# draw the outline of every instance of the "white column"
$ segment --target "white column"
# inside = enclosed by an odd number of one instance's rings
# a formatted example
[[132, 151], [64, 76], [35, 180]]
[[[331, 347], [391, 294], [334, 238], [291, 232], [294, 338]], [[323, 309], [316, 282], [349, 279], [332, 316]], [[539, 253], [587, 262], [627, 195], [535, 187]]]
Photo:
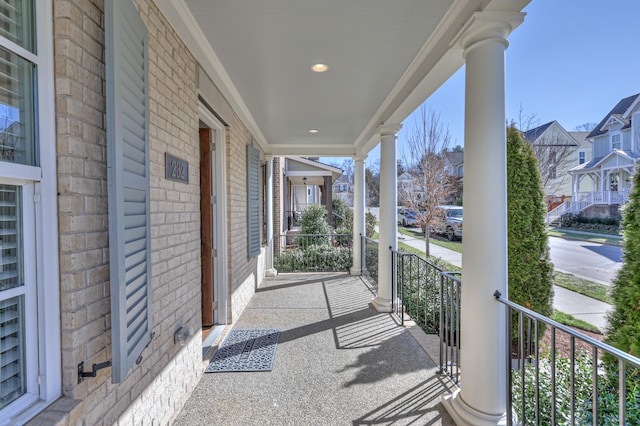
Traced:
[[352, 267], [350, 273], [353, 275], [361, 275], [364, 265], [362, 265], [362, 255], [364, 249], [361, 236], [365, 236], [365, 164], [366, 156], [354, 156], [354, 174], [353, 223], [353, 258]]
[[390, 248], [397, 251], [397, 160], [396, 145], [397, 133], [402, 125], [382, 125], [378, 130], [380, 137], [380, 198], [379, 223], [378, 270], [378, 294], [371, 304], [380, 312], [392, 312], [392, 269]]
[[265, 192], [266, 212], [266, 237], [267, 241], [266, 254], [266, 276], [271, 277], [276, 276], [277, 272], [274, 267], [273, 260], [274, 253], [273, 234], [273, 164], [273, 156], [267, 155], [269, 156], [265, 156], [266, 164], [266, 188]]
[[469, 29], [464, 29], [460, 40], [466, 61], [465, 102], [465, 136], [464, 241], [462, 255], [461, 363], [462, 384], [460, 389], [443, 399], [443, 403], [457, 425], [494, 425], [506, 423], [506, 366], [505, 307], [495, 301], [493, 295], [496, 290], [507, 297], [507, 206], [505, 96], [505, 50], [508, 45], [506, 38], [512, 27], [506, 22], [497, 22], [483, 14], [477, 14]]

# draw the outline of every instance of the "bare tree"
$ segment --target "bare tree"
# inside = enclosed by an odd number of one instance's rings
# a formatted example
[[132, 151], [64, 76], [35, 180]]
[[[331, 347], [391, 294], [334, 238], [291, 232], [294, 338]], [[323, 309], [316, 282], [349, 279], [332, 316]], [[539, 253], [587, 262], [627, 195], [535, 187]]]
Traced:
[[406, 174], [410, 180], [410, 184], [399, 188], [398, 195], [400, 201], [408, 207], [416, 211], [425, 231], [425, 246], [426, 256], [429, 257], [429, 230], [436, 221], [442, 218], [443, 212], [437, 207], [445, 202], [451, 193], [450, 182], [446, 168], [446, 160], [444, 153], [451, 143], [452, 136], [448, 128], [441, 122], [440, 114], [422, 105], [418, 112], [414, 127], [410, 134], [407, 142], [408, 152], [404, 160], [407, 170]]
[[374, 163], [365, 168], [366, 199], [366, 205], [370, 207], [379, 207], [380, 187], [380, 183], [379, 160], [376, 160]]
[[593, 130], [597, 125], [597, 123], [591, 122], [587, 122], [585, 123], [584, 123], [575, 127], [574, 130], [575, 131], [582, 131], [589, 132]]

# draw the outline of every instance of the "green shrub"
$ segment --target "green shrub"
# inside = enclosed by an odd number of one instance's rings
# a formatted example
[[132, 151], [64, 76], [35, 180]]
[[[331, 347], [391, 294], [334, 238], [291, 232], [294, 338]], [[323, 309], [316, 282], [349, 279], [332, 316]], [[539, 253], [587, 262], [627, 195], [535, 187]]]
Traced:
[[606, 342], [624, 352], [640, 357], [640, 190], [640, 173], [635, 173], [633, 188], [629, 196], [629, 200], [623, 211], [623, 227], [624, 231], [623, 246], [623, 264], [613, 282], [612, 295], [614, 302], [614, 310], [608, 315], [609, 325], [607, 332]]
[[343, 233], [338, 231], [338, 229], [346, 230], [348, 231], [344, 233], [353, 234], [353, 210], [342, 200], [335, 197], [332, 201], [332, 209], [334, 216], [334, 221], [333, 225], [337, 233]]
[[[551, 364], [550, 353], [538, 359], [540, 403], [539, 411], [535, 405], [536, 392], [536, 364], [534, 359], [525, 365], [524, 386], [524, 405], [525, 419], [521, 418], [523, 400], [521, 391], [522, 381], [521, 371], [516, 370], [512, 371], [513, 385], [513, 411], [519, 418], [519, 424], [535, 424], [536, 412], [540, 416], [537, 424], [552, 425], [552, 406], [553, 402]], [[591, 356], [585, 352], [577, 352], [575, 360], [574, 376], [575, 390], [575, 423], [580, 425], [593, 424], [593, 362]], [[598, 375], [598, 425], [618, 425], [618, 377], [617, 370], [601, 365], [597, 365]], [[555, 365], [556, 396], [555, 398], [557, 425], [571, 425], [571, 364], [569, 359], [557, 358]], [[626, 384], [626, 406], [627, 412], [625, 424], [632, 425], [640, 425], [640, 379], [637, 369], [629, 369]]]
[[[512, 126], [507, 129], [507, 189], [508, 211], [508, 294], [510, 300], [527, 308], [546, 316], [552, 315], [553, 285], [553, 265], [550, 259], [545, 220], [546, 214], [544, 195], [536, 158], [531, 145], [525, 142], [520, 132]], [[544, 331], [541, 326], [540, 334]]]
[[309, 246], [318, 245], [331, 245], [331, 237], [327, 235], [332, 233], [332, 229], [328, 224], [326, 219], [327, 211], [325, 207], [320, 205], [309, 205], [303, 212], [300, 219], [300, 223], [301, 227], [300, 232], [302, 234], [313, 234], [311, 235], [323, 234], [318, 236], [300, 236], [295, 239], [297, 245], [303, 249]]
[[335, 239], [335, 245], [339, 245], [344, 247], [351, 246], [353, 239], [352, 233], [352, 229], [343, 227], [344, 228], [337, 228], [335, 231], [336, 234]]
[[329, 234], [333, 231], [326, 221], [327, 209], [323, 206], [313, 204], [315, 205], [309, 205], [302, 213], [300, 220], [301, 229], [300, 230], [301, 234]]
[[310, 272], [333, 271], [348, 271], [352, 265], [351, 249], [348, 247], [336, 247], [329, 245], [310, 245], [302, 249], [289, 250], [274, 258], [274, 266], [280, 272]]
[[620, 218], [610, 217], [612, 218], [591, 218], [585, 217], [581, 214], [566, 213], [561, 217], [560, 222], [561, 227], [565, 228], [602, 233], [617, 235], [619, 233], [620, 225]]
[[365, 233], [367, 238], [372, 238], [375, 232], [375, 228], [377, 220], [374, 214], [367, 212], [365, 216], [365, 220], [366, 228]]

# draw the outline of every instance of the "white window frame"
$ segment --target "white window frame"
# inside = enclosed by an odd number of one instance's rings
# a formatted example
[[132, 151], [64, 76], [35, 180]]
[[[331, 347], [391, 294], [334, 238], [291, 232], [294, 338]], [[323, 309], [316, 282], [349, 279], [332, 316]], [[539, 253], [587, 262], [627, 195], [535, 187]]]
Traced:
[[[610, 135], [610, 141], [611, 151], [615, 150], [613, 149], [621, 149], [622, 145], [622, 134], [619, 132], [612, 132]], [[618, 143], [617, 141], [618, 147], [616, 147], [618, 148], [614, 147], [614, 140], [613, 140], [615, 136], [618, 136], [619, 138]]]
[[[25, 331], [30, 334], [27, 343], [27, 354], [38, 354], [32, 359], [27, 358], [27, 393], [0, 411], [0, 424], [21, 424], [32, 418], [61, 396], [62, 383], [61, 370], [60, 301], [59, 288], [56, 165], [54, 69], [53, 60], [53, 19], [52, 2], [48, 0], [34, 0], [34, 6], [37, 55], [0, 36], [0, 44], [36, 65], [37, 92], [37, 131], [40, 166], [33, 166], [4, 162], [0, 168], [0, 183], [23, 186], [23, 214], [32, 218], [31, 225], [25, 221], [25, 266], [29, 255], [35, 266], [33, 271], [35, 287], [25, 300]], [[38, 332], [30, 332], [33, 326]]]
[[579, 164], [583, 164], [586, 163], [586, 152], [584, 151], [579, 151], [578, 154], [579, 160]]

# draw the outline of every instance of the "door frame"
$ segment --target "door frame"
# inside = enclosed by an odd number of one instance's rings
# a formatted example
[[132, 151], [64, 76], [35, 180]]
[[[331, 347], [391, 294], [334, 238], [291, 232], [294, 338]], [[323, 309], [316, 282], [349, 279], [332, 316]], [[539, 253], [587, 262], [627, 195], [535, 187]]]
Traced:
[[211, 176], [215, 187], [216, 200], [215, 209], [215, 227], [217, 238], [217, 260], [213, 275], [215, 289], [214, 293], [218, 295], [218, 308], [214, 313], [216, 325], [228, 324], [228, 268], [227, 223], [226, 162], [226, 129], [224, 125], [206, 105], [200, 101], [198, 107], [199, 119], [212, 130], [212, 141], [215, 145], [215, 154], [212, 159], [216, 164], [212, 164], [215, 174]]

